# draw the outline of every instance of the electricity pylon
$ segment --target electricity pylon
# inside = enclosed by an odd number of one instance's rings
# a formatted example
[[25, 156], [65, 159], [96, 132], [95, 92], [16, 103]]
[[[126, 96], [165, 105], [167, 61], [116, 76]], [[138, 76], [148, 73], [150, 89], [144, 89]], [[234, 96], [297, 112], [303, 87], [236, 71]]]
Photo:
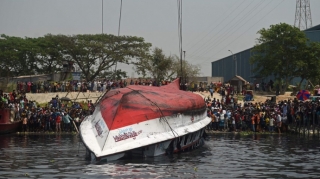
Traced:
[[295, 21], [294, 26], [300, 29], [300, 30], [304, 30], [309, 28], [312, 27], [311, 9], [310, 6], [310, 0], [296, 0], [296, 4]]

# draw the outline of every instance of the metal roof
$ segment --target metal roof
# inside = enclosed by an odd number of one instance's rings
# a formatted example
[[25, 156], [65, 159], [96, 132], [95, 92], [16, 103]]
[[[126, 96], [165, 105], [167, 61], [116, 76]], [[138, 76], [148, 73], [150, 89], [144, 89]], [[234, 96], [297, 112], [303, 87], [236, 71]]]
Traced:
[[231, 79], [231, 81], [238, 80], [245, 82], [247, 82], [245, 79], [240, 76], [237, 75]]
[[320, 30], [320, 24], [318, 25], [317, 25], [303, 31], [311, 31]]

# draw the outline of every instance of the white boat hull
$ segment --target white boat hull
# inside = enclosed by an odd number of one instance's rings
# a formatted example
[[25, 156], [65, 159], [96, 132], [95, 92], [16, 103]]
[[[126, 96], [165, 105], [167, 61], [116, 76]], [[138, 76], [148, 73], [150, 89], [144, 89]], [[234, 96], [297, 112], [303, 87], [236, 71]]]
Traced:
[[[164, 118], [157, 118], [113, 130], [109, 130], [101, 116], [99, 108], [97, 108], [92, 116], [88, 116], [80, 125], [81, 137], [86, 146], [95, 160], [108, 160], [106, 161], [116, 160], [123, 157], [125, 153], [146, 157], [158, 156], [166, 153], [171, 142], [173, 142], [170, 150], [174, 152], [198, 145], [204, 131], [204, 128], [211, 122], [211, 118], [208, 118], [205, 110], [202, 114], [194, 115], [183, 115], [179, 114], [172, 116], [168, 116]], [[180, 146], [178, 144], [180, 140]]]

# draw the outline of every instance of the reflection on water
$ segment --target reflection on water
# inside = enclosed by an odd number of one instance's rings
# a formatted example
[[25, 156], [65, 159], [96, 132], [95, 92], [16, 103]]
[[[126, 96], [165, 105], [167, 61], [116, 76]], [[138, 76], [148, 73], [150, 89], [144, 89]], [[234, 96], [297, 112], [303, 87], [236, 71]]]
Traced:
[[94, 164], [84, 159], [85, 149], [80, 141], [77, 135], [10, 135], [0, 136], [0, 178], [319, 178], [320, 172], [319, 166], [320, 162], [320, 144], [318, 139], [309, 139], [288, 135], [255, 135], [243, 136], [231, 134], [215, 134], [210, 137], [205, 146], [193, 151], [181, 154], [175, 155], [173, 159], [165, 156], [142, 159], [133, 159], [121, 160], [110, 163]]

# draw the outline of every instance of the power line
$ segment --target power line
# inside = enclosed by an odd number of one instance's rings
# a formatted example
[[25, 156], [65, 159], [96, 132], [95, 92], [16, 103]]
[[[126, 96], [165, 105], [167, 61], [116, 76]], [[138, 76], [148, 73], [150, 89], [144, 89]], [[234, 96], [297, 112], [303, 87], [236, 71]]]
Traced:
[[[233, 33], [242, 27], [247, 23], [259, 13], [260, 13], [262, 9], [264, 9], [273, 1], [269, 1], [269, 3], [265, 5], [265, 6], [261, 8], [261, 10], [257, 9], [258, 11], [248, 19], [244, 22], [243, 21], [252, 13], [247, 13], [245, 17], [239, 20], [240, 21], [233, 26], [235, 28], [231, 28], [222, 35], [220, 39], [215, 43], [210, 46], [207, 46], [206, 51], [203, 52], [205, 52], [209, 50], [214, 49], [224, 41], [232, 36], [228, 35], [231, 33], [231, 34]], [[257, 5], [253, 8], [254, 9], [263, 4], [261, 3]], [[241, 26], [237, 27], [240, 22], [241, 24]], [[265, 1], [260, 1], [263, 2], [267, 2]], [[232, 30], [235, 29], [237, 30]], [[252, 12], [254, 12], [253, 10]], [[202, 50], [204, 50], [203, 48]], [[231, 32], [230, 30], [231, 29]]]
[[[215, 38], [215, 42], [214, 44], [210, 46], [211, 45], [205, 45], [205, 47], [203, 48], [197, 48], [200, 49], [196, 51], [195, 54], [197, 54], [201, 52], [206, 51], [214, 46], [219, 45], [222, 40], [225, 40], [225, 36], [226, 36], [231, 32], [236, 31], [238, 30], [237, 26], [240, 24], [242, 24], [242, 21], [245, 19], [252, 13], [261, 5], [265, 2], [267, 2], [264, 0], [262, 0], [259, 2], [253, 7], [242, 16], [238, 21], [239, 22], [234, 23], [228, 30], [224, 31], [223, 35], [220, 35]], [[237, 18], [236, 16], [232, 21]], [[245, 12], [245, 9], [242, 11]], [[271, 2], [273, 1], [269, 1], [269, 3]], [[253, 17], [255, 16], [250, 16]], [[247, 7], [249, 7], [248, 5]], [[208, 42], [210, 42], [209, 40]], [[207, 42], [206, 44], [208, 44]]]
[[219, 33], [224, 31], [226, 27], [230, 25], [230, 23], [231, 25], [233, 21], [243, 13], [244, 13], [247, 8], [250, 7], [251, 3], [250, 1], [249, 4], [247, 4], [245, 8], [239, 13], [230, 21], [225, 25], [215, 34], [216, 36], [214, 36], [210, 38], [199, 47], [195, 50], [193, 50], [193, 52], [197, 52], [197, 51], [201, 50], [202, 47], [208, 45], [206, 44], [210, 43], [211, 40], [217, 38], [217, 37], [219, 34]]
[[[284, 0], [283, 0], [279, 3], [271, 10], [261, 18], [255, 23], [246, 30], [246, 31], [241, 34], [236, 38], [220, 50], [217, 52], [220, 52], [225, 48], [227, 47], [232, 43], [239, 38], [248, 31], [248, 29], [250, 29], [255, 25], [260, 22], [261, 22], [261, 20], [271, 13], [271, 12], [277, 8], [280, 4], [284, 2]], [[202, 64], [206, 61], [208, 61], [206, 60], [204, 61], [203, 61], [199, 64]], [[209, 60], [211, 59], [207, 59]]]
[[[194, 49], [193, 54], [197, 54], [199, 50], [200, 52], [204, 46], [205, 48], [207, 45], [208, 44], [212, 41], [216, 41], [214, 40], [220, 37], [219, 33], [220, 35], [220, 32], [224, 32], [226, 27], [231, 24], [232, 24], [233, 21], [243, 13], [244, 13], [247, 8], [250, 7], [251, 3], [251, 1], [241, 12], [230, 21], [222, 28], [221, 28], [219, 32], [216, 33], [216, 36], [214, 36], [209, 39], [205, 42], [199, 47], [195, 50]], [[231, 29], [230, 27], [229, 29]]]
[[[217, 25], [204, 36], [200, 39], [198, 37], [194, 39], [199, 39], [196, 43], [192, 44], [194, 45], [190, 47], [186, 50], [188, 51], [200, 42], [218, 27], [219, 27], [219, 25], [223, 23], [227, 18], [235, 12], [234, 10], [238, 8], [243, 4], [244, 0], [237, 6], [237, 7], [230, 11], [232, 12], [230, 13], [222, 20], [221, 20], [219, 24]], [[187, 46], [187, 47], [190, 46], [191, 43], [190, 42]], [[209, 27], [211, 28], [214, 24], [213, 24]], [[230, 8], [231, 9], [233, 6]]]

